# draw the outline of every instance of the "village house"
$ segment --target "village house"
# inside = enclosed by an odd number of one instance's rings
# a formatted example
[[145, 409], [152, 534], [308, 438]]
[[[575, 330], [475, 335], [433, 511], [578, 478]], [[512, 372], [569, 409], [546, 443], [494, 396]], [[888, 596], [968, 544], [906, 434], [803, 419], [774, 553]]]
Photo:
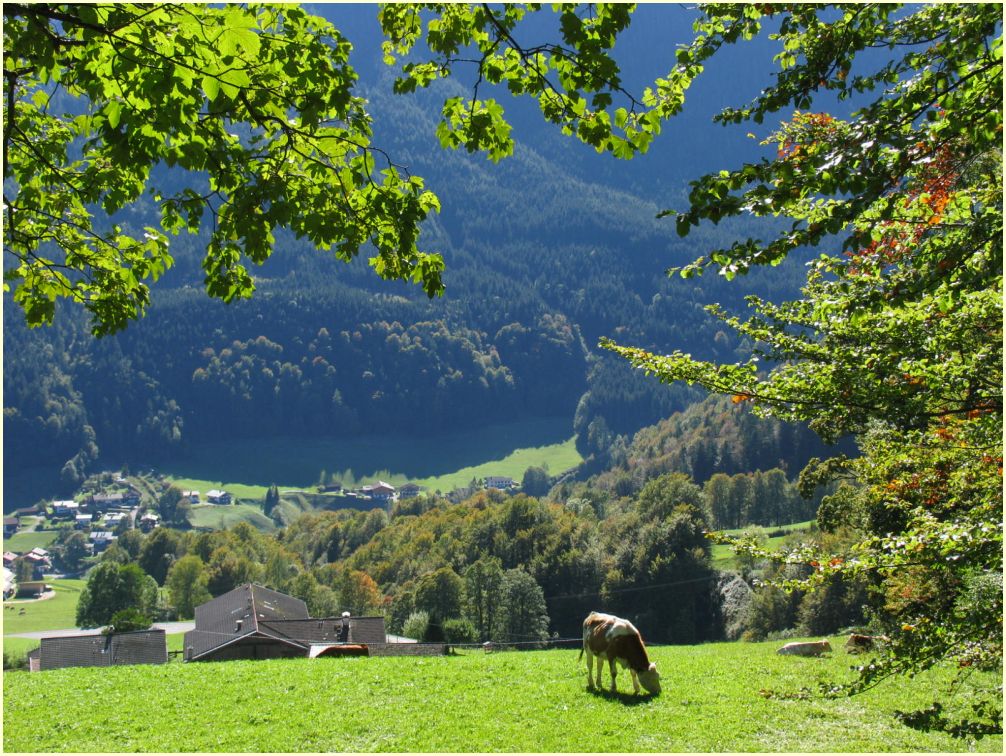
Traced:
[[485, 484], [486, 488], [491, 488], [503, 490], [509, 489], [515, 487], [516, 484], [513, 478], [505, 476], [485, 476]]
[[182, 497], [188, 499], [190, 504], [197, 504], [201, 503], [200, 492], [196, 490], [190, 490], [188, 491], [182, 491]]
[[103, 526], [113, 530], [121, 524], [123, 520], [127, 519], [129, 515], [124, 512], [109, 512], [102, 519]]
[[159, 515], [151, 512], [145, 512], [139, 519], [139, 528], [143, 533], [147, 533], [158, 526], [160, 519]]
[[92, 495], [89, 500], [89, 504], [92, 511], [99, 512], [104, 512], [113, 507], [117, 508], [125, 506], [125, 496], [121, 493], [116, 493], [108, 494], [102, 493]]
[[231, 494], [225, 491], [217, 490], [214, 489], [207, 492], [206, 496], [209, 503], [223, 505], [230, 505], [232, 500]]
[[82, 530], [89, 528], [93, 520], [93, 514], [81, 513], [76, 515], [74, 519], [75, 523], [75, 529]]
[[361, 493], [376, 500], [386, 502], [396, 499], [396, 491], [395, 487], [383, 481], [380, 481], [376, 484], [363, 486], [360, 490]]
[[22, 557], [25, 560], [32, 564], [34, 579], [41, 580], [44, 572], [52, 569], [51, 557], [48, 551], [40, 547], [36, 547]]
[[16, 596], [19, 598], [38, 598], [43, 596], [46, 591], [50, 590], [50, 586], [43, 581], [39, 580], [21, 582], [17, 584]]
[[111, 531], [92, 531], [89, 535], [89, 541], [93, 548], [93, 553], [99, 553], [103, 551], [115, 541], [117, 537]]
[[30, 671], [44, 671], [69, 667], [130, 665], [135, 664], [164, 664], [168, 660], [166, 636], [164, 629], [147, 630], [103, 635], [86, 635], [64, 636], [41, 639], [40, 646], [29, 654]]
[[68, 517], [75, 516], [79, 511], [80, 506], [78, 502], [71, 500], [60, 500], [58, 501], [53, 501], [52, 507], [54, 516], [61, 517]]
[[15, 516], [8, 516], [3, 518], [3, 536], [5, 539], [10, 538], [17, 533], [20, 526], [19, 518]]
[[414, 498], [420, 495], [425, 489], [417, 484], [413, 483], [406, 483], [398, 489], [398, 494], [400, 499]]

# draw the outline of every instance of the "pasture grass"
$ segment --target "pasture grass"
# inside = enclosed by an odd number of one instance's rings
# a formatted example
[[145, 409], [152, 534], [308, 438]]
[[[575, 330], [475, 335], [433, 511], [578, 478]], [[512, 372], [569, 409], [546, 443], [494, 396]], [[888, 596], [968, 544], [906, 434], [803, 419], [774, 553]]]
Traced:
[[37, 547], [47, 548], [55, 541], [58, 536], [58, 531], [54, 530], [30, 531], [26, 529], [15, 534], [9, 539], [3, 539], [3, 550], [18, 553], [26, 553]]
[[[898, 722], [893, 712], [926, 707], [949, 683], [947, 669], [889, 683], [854, 698], [772, 697], [769, 692], [817, 691], [818, 682], [848, 679], [857, 657], [846, 656], [837, 637], [834, 656], [820, 659], [776, 656], [777, 643], [653, 647], [650, 654], [662, 671], [664, 691], [660, 696], [633, 696], [627, 674], [619, 674], [619, 694], [586, 691], [584, 668], [575, 650], [494, 653], [471, 652], [447, 657], [334, 658], [179, 664], [7, 674], [4, 681], [3, 750], [29, 752], [245, 752], [588, 752], [759, 751], [819, 752], [912, 751], [1002, 751], [1002, 736], [973, 741], [911, 730]], [[39, 713], [57, 709], [60, 715], [39, 720]], [[967, 691], [961, 691], [960, 707], [967, 703]]]
[[23, 638], [3, 637], [3, 650], [5, 655], [10, 654], [18, 657], [23, 656], [40, 645], [40, 640], [36, 639]]
[[533, 466], [546, 467], [553, 475], [579, 465], [583, 460], [575, 446], [575, 436], [562, 442], [536, 447], [520, 448], [501, 458], [462, 468], [452, 473], [433, 477], [421, 478], [415, 482], [431, 491], [448, 492], [456, 488], [462, 488], [468, 485], [473, 478], [480, 479], [490, 476], [512, 477], [519, 485], [526, 470]]
[[45, 580], [54, 590], [55, 595], [51, 598], [39, 600], [15, 600], [3, 602], [3, 631], [5, 635], [46, 630], [76, 628], [76, 608], [80, 593], [87, 581], [80, 579]]
[[241, 522], [247, 522], [261, 531], [272, 532], [276, 530], [276, 524], [264, 514], [260, 506], [252, 504], [238, 503], [229, 505], [217, 505], [211, 504], [195, 505], [190, 509], [189, 520], [193, 527], [217, 530], [228, 529]]
[[[764, 544], [766, 548], [779, 548], [788, 537], [795, 532], [807, 531], [816, 523], [814, 519], [800, 522], [777, 526], [761, 526], [753, 525], [742, 528], [717, 531], [732, 536], [739, 536], [761, 531], [765, 533], [782, 530], [787, 532], [783, 535], [766, 538]], [[710, 553], [712, 568], [722, 571], [736, 569], [740, 566], [733, 548], [725, 544], [712, 544]]]

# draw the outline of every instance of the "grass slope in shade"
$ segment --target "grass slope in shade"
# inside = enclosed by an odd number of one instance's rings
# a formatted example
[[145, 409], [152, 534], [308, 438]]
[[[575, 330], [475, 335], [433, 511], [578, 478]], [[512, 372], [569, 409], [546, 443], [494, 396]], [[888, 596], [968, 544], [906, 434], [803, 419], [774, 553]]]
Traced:
[[[625, 671], [620, 673], [620, 695], [587, 692], [585, 672], [575, 650], [486, 654], [475, 652], [452, 657], [308, 659], [179, 664], [7, 674], [4, 681], [4, 750], [24, 752], [193, 752], [363, 752], [528, 751], [535, 752], [810, 751], [1002, 751], [1001, 735], [974, 742], [909, 729], [894, 720], [893, 711], [921, 708], [946, 687], [950, 676], [939, 672], [883, 685], [855, 699], [782, 700], [763, 697], [758, 691], [816, 690], [818, 681], [847, 678], [855, 658], [844, 654], [837, 637], [832, 658], [814, 659], [776, 656], [777, 643], [657, 647], [650, 650], [663, 674], [664, 693], [656, 697], [634, 697]], [[40, 723], [39, 712], [59, 712]], [[964, 690], [956, 701], [962, 708], [968, 701]]]
[[568, 417], [526, 420], [469, 431], [418, 439], [398, 436], [370, 436], [347, 439], [329, 438], [307, 439], [294, 437], [263, 440], [245, 440], [191, 444], [189, 459], [161, 463], [160, 469], [180, 487], [187, 483], [204, 492], [211, 487], [224, 488], [240, 498], [264, 498], [266, 487], [274, 483], [283, 488], [300, 488], [315, 485], [321, 472], [352, 477], [343, 483], [370, 482], [382, 475], [389, 475], [396, 484], [410, 480], [434, 482], [470, 468], [492, 467], [490, 474], [509, 475], [519, 480], [527, 466], [546, 464], [555, 474], [581, 462], [571, 437]]

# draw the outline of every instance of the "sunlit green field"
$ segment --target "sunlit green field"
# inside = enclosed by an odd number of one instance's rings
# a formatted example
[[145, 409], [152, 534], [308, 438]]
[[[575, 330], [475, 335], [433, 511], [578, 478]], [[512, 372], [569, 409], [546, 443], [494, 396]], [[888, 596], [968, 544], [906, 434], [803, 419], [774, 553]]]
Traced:
[[9, 539], [3, 539], [3, 550], [19, 553], [24, 553], [30, 551], [36, 547], [47, 548], [54, 542], [58, 535], [58, 532], [54, 530], [35, 531], [31, 530], [21, 530]]
[[[816, 521], [809, 520], [781, 526], [752, 526], [744, 528], [720, 531], [728, 535], [737, 536], [758, 531], [771, 532], [785, 529], [786, 535], [768, 537], [763, 544], [768, 548], [778, 548], [788, 536], [794, 532], [808, 530]], [[711, 544], [711, 562], [713, 567], [718, 570], [728, 570], [737, 568], [736, 554], [730, 546], [722, 544]]]
[[269, 532], [275, 530], [275, 524], [270, 518], [263, 514], [261, 507], [253, 504], [239, 504], [228, 505], [196, 505], [190, 510], [189, 521], [195, 527], [215, 529], [226, 529], [232, 527], [240, 522], [248, 522], [258, 529]]
[[73, 579], [46, 580], [55, 591], [55, 595], [52, 599], [38, 600], [17, 600], [4, 602], [3, 619], [3, 631], [5, 635], [43, 630], [72, 628], [76, 626], [76, 607], [80, 592], [86, 581]]
[[[4, 681], [4, 751], [272, 752], [425, 751], [539, 752], [807, 751], [1002, 751], [1002, 736], [972, 742], [909, 729], [894, 719], [893, 711], [921, 708], [946, 687], [948, 675], [943, 672], [883, 685], [859, 697], [828, 700], [814, 694], [820, 681], [847, 679], [853, 658], [845, 654], [837, 637], [833, 656], [823, 659], [777, 656], [778, 643], [729, 643], [651, 648], [651, 655], [662, 671], [664, 690], [658, 697], [633, 696], [627, 675], [620, 674], [619, 695], [587, 692], [583, 667], [575, 650], [494, 653], [471, 652], [449, 657], [336, 658], [179, 664], [7, 674]], [[38, 727], [38, 714], [52, 707], [58, 690], [59, 716]], [[807, 698], [774, 696], [772, 692], [797, 694], [805, 688], [813, 692]], [[955, 706], [965, 705], [968, 693], [962, 690]]]

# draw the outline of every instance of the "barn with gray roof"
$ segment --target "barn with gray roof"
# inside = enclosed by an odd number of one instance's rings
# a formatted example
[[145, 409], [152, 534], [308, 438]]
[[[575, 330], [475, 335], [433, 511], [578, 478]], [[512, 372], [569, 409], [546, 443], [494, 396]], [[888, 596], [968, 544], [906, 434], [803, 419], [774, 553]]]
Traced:
[[93, 666], [110, 666], [140, 664], [162, 664], [168, 661], [166, 637], [163, 628], [140, 631], [94, 635], [83, 635], [42, 638], [39, 647], [33, 654], [37, 662], [37, 668], [42, 671], [70, 667]]
[[184, 635], [184, 657], [186, 661], [220, 661], [238, 659], [292, 658], [318, 655], [320, 650], [350, 643], [358, 646], [387, 645], [384, 617], [311, 618], [304, 601], [255, 584], [244, 584], [196, 608], [194, 629]]

